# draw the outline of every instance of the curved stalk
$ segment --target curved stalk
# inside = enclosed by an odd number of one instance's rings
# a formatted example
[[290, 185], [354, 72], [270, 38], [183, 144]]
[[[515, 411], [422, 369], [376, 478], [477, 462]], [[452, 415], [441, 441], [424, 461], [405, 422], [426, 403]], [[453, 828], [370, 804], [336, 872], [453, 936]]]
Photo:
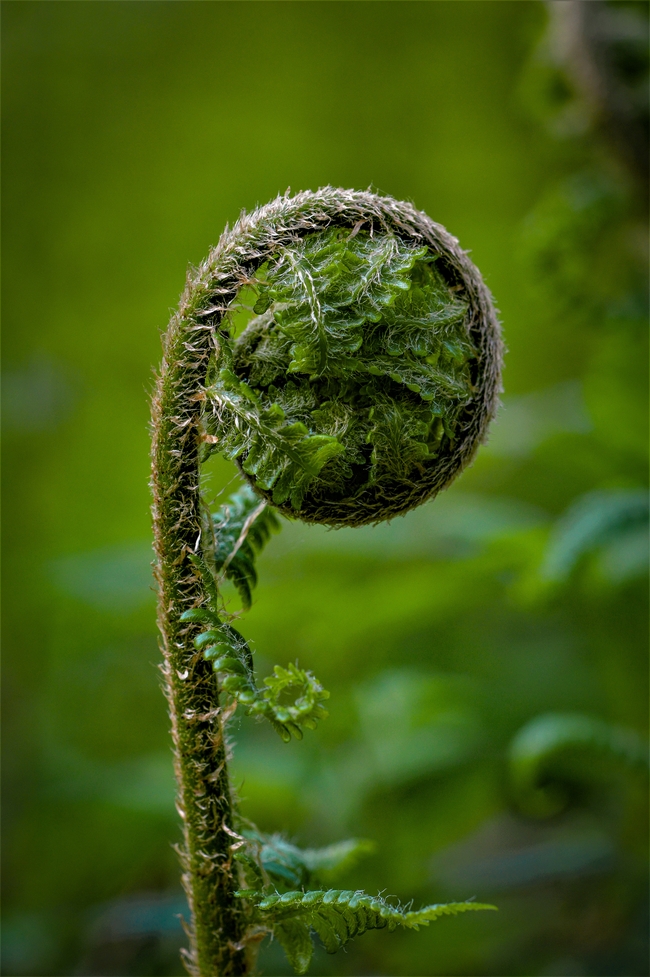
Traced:
[[[205, 434], [203, 407], [211, 358], [221, 367], [232, 353], [222, 352], [221, 320], [240, 288], [248, 283], [258, 267], [300, 237], [333, 225], [349, 229], [352, 238], [362, 226], [401, 237], [444, 259], [454, 293], [462, 288], [468, 310], [465, 327], [474, 344], [473, 409], [459, 421], [459, 438], [450, 438], [449, 452], [436, 466], [420, 467], [424, 483], [415, 490], [407, 479], [406, 494], [389, 512], [370, 507], [336, 519], [320, 508], [299, 513], [303, 519], [334, 524], [371, 522], [406, 511], [446, 486], [472, 458], [496, 409], [501, 351], [498, 325], [489, 294], [479, 275], [454, 238], [411, 205], [363, 192], [328, 189], [281, 198], [238, 221], [191, 277], [164, 340], [163, 360], [153, 401], [152, 487], [159, 625], [164, 659], [163, 671], [170, 712], [178, 789], [178, 808], [183, 824], [183, 844], [179, 852], [191, 915], [188, 930], [191, 948], [185, 954], [186, 969], [196, 977], [249, 974], [258, 941], [269, 929], [253, 905], [235, 895], [240, 888], [236, 855], [245, 841], [237, 836], [232, 795], [228, 776], [225, 725], [227, 717], [212, 664], [193, 644], [200, 631], [196, 615], [182, 618], [186, 611], [203, 606], [208, 598], [193, 556], [201, 556], [200, 440], [227, 445], [227, 427], [217, 410], [216, 433]], [[299, 459], [304, 468], [307, 448], [323, 449], [322, 442], [334, 442], [334, 437], [306, 438]], [[237, 393], [226, 392], [225, 402], [238, 404]], [[293, 438], [300, 424], [287, 427]], [[264, 486], [256, 485], [256, 491], [264, 497]], [[346, 503], [359, 508], [356, 497]]]

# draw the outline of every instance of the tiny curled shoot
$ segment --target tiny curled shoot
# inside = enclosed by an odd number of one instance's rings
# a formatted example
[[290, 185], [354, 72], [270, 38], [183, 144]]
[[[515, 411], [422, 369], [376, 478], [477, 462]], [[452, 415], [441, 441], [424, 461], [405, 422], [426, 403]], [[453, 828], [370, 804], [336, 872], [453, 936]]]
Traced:
[[[257, 687], [252, 662], [252, 654], [244, 637], [228, 623], [214, 623], [214, 614], [210, 613], [210, 628], [200, 633], [194, 640], [194, 645], [212, 665], [221, 678], [221, 687], [244, 708], [246, 713], [267, 719], [285, 742], [290, 742], [292, 735], [302, 740], [302, 728], [315, 729], [319, 719], [324, 719], [329, 715], [321, 703], [330, 696], [312, 673], [290, 663], [286, 668], [275, 665], [273, 675], [266, 677], [264, 688]], [[188, 611], [181, 616], [182, 621], [197, 621], [199, 617]], [[207, 615], [201, 613], [202, 623], [206, 621]]]

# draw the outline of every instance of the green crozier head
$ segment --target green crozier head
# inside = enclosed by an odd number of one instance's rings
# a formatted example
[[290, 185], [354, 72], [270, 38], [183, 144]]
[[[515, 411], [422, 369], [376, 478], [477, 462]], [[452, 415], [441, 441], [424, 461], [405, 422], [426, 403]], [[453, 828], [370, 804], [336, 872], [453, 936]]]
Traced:
[[[465, 283], [442, 250], [387, 229], [372, 231], [333, 224], [320, 231], [295, 236], [273, 248], [250, 276], [222, 319], [220, 358], [208, 383], [207, 427], [217, 439], [218, 449], [235, 459], [256, 491], [290, 516], [331, 525], [356, 525], [388, 519], [426, 500], [450, 482], [473, 455], [487, 423], [485, 381], [494, 382], [494, 370], [485, 370], [486, 346], [480, 342], [485, 324], [477, 314]], [[234, 336], [245, 310], [249, 321], [241, 334]]]

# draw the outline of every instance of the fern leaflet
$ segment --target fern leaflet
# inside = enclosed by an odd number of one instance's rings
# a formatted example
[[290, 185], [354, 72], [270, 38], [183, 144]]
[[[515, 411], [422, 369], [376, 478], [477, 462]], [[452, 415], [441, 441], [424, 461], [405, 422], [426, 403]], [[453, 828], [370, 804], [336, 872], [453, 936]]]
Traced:
[[374, 850], [374, 843], [364, 839], [351, 839], [317, 849], [302, 849], [292, 844], [280, 835], [265, 835], [256, 831], [244, 831], [243, 833], [251, 843], [250, 847], [254, 850], [256, 861], [275, 886], [288, 886], [292, 888], [309, 886], [317, 879], [330, 879], [350, 868], [360, 858]]
[[280, 525], [277, 514], [246, 484], [212, 515], [213, 544], [208, 553], [216, 571], [234, 583], [240, 595], [244, 609], [250, 609], [252, 598], [251, 590], [257, 583], [257, 575], [255, 567], [255, 558], [261, 552], [273, 533], [279, 531]]
[[494, 906], [467, 901], [458, 903], [436, 904], [414, 911], [391, 905], [380, 897], [372, 897], [362, 891], [330, 889], [326, 890], [277, 892], [266, 894], [249, 890], [239, 890], [238, 897], [247, 899], [254, 907], [254, 920], [270, 929], [281, 944], [296, 973], [304, 975], [310, 963], [313, 950], [311, 931], [315, 931], [327, 952], [334, 953], [354, 937], [372, 929], [393, 930], [399, 926], [416, 930], [445, 915], [454, 915], [468, 911], [495, 909]]
[[[353, 235], [335, 226], [297, 240], [264, 265], [264, 275], [250, 280], [250, 289], [258, 296], [252, 310], [257, 314], [232, 346], [224, 342], [220, 369], [206, 389], [207, 407], [205, 418], [214, 443], [229, 457], [235, 459], [257, 487], [289, 512], [300, 513], [306, 500], [330, 492], [342, 498], [362, 487], [385, 483], [388, 494], [397, 481], [407, 483], [456, 442], [462, 413], [474, 397], [471, 362], [477, 355], [466, 326], [468, 303], [435, 267], [439, 256], [391, 235], [371, 236], [366, 230]], [[235, 302], [225, 321], [232, 329], [240, 304]]]
[[558, 813], [567, 803], [561, 781], [552, 777], [555, 769], [577, 752], [591, 754], [599, 759], [599, 768], [604, 769], [603, 761], [609, 759], [619, 766], [648, 773], [648, 747], [634, 730], [614, 725], [595, 717], [577, 713], [548, 713], [536, 717], [519, 730], [510, 746], [509, 755], [510, 774], [514, 790], [520, 805], [529, 815], [547, 817]]
[[252, 586], [256, 583], [255, 558], [279, 525], [277, 517], [254, 493], [249, 486], [245, 486], [211, 517], [212, 540], [204, 556], [192, 554], [191, 559], [201, 576], [208, 596], [207, 606], [189, 609], [181, 617], [181, 621], [205, 625], [204, 629], [194, 638], [194, 645], [213, 665], [214, 670], [220, 675], [222, 689], [238, 702], [248, 714], [266, 718], [286, 743], [293, 735], [302, 739], [302, 728], [314, 729], [319, 719], [326, 718], [327, 712], [322, 704], [329, 696], [312, 673], [290, 663], [286, 668], [275, 666], [273, 674], [267, 677], [262, 688], [257, 687], [251, 650], [243, 635], [219, 615], [214, 574], [220, 571], [238, 586], [245, 608], [250, 607]]

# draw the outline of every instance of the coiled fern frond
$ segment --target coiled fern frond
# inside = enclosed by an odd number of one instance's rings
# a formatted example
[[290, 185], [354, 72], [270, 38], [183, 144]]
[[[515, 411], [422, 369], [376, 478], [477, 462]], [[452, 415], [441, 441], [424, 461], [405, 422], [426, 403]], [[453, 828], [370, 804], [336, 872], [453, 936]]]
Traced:
[[[446, 231], [406, 204], [368, 194], [327, 190], [278, 200], [225, 238], [208, 266], [203, 301], [191, 312], [197, 322], [218, 325], [216, 353], [205, 385], [202, 404], [206, 452], [219, 451], [236, 460], [256, 491], [290, 515], [335, 526], [375, 522], [404, 512], [442, 490], [472, 458], [497, 407], [501, 349], [498, 326], [489, 295], [473, 265]], [[244, 310], [253, 316], [240, 336], [235, 335]]]
[[[471, 361], [478, 353], [466, 330], [467, 300], [457, 294], [436, 267], [439, 256], [389, 233], [351, 232], [335, 227], [299, 239], [278, 251], [247, 284], [258, 297], [252, 311], [259, 312], [233, 347], [223, 351], [224, 365], [206, 392], [213, 409], [207, 428], [216, 426], [222, 434], [217, 447], [236, 460], [258, 489], [270, 494], [274, 503], [301, 513], [307, 498], [334, 501], [355, 494], [385, 499], [408, 478], [419, 480], [425, 469], [458, 438], [461, 415], [472, 399]], [[329, 521], [339, 521], [332, 507]]]
[[577, 754], [582, 757], [581, 772], [584, 777], [584, 755], [591, 755], [596, 759], [602, 775], [603, 761], [611, 761], [618, 766], [648, 774], [648, 749], [635, 731], [612, 724], [596, 717], [578, 713], [548, 713], [536, 717], [521, 728], [512, 741], [509, 750], [509, 769], [514, 795], [520, 806], [527, 813], [536, 817], [550, 817], [566, 807], [567, 797], [563, 781], [567, 774], [562, 766]]
[[[272, 928], [301, 973], [309, 965], [312, 927], [331, 950], [368, 928], [424, 925], [442, 914], [480, 908], [474, 903], [431, 907], [414, 914], [360, 893], [331, 890], [298, 891], [327, 862], [277, 840], [255, 841], [242, 834], [229, 782], [224, 725], [235, 703], [250, 714], [268, 719], [286, 741], [324, 718], [327, 694], [313, 675], [295, 665], [277, 666], [261, 688], [256, 682], [251, 651], [219, 596], [221, 580], [232, 580], [247, 610], [256, 581], [255, 558], [278, 525], [270, 504], [288, 516], [334, 526], [371, 524], [406, 512], [443, 490], [473, 458], [497, 406], [502, 348], [496, 312], [480, 274], [452, 236], [411, 205], [369, 193], [328, 188], [280, 198], [239, 220], [191, 277], [164, 341], [164, 358], [153, 403], [153, 505], [161, 634], [184, 833], [183, 878], [192, 916], [186, 965], [193, 976], [250, 973], [260, 933]], [[210, 517], [201, 498], [199, 465], [217, 451], [237, 462], [249, 486]], [[295, 886], [289, 894], [276, 891], [284, 882]]]

